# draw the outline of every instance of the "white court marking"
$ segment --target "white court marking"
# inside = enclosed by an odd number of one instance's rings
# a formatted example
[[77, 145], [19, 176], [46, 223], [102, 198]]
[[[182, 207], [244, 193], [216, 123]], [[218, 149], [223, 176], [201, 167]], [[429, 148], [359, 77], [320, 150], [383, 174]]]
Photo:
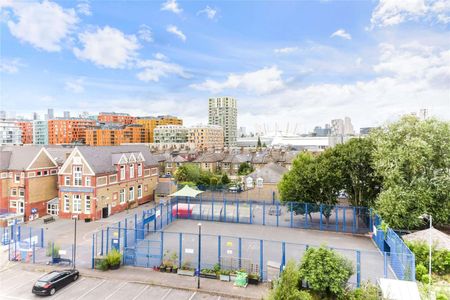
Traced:
[[102, 281], [86, 292], [76, 299], [76, 300], [81, 299], [88, 294], [97, 288], [105, 282], [107, 281], [104, 278]]
[[105, 299], [106, 300], [110, 298], [118, 291], [129, 282], [124, 282], [120, 284], [118, 288], [115, 289], [112, 293], [108, 295]]
[[141, 295], [150, 287], [150, 289], [153, 288], [148, 285], [147, 285], [131, 300], [135, 300], [136, 299]]

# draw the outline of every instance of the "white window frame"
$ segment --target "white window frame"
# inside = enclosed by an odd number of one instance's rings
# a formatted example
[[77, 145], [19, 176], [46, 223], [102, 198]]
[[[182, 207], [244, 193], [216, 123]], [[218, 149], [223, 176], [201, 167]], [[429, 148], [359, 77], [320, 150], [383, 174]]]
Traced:
[[23, 188], [19, 188], [19, 197], [25, 197], [25, 189]]
[[152, 168], [151, 170], [151, 174], [149, 175], [154, 176], [158, 175], [158, 168]]
[[64, 195], [63, 198], [63, 208], [64, 212], [70, 212], [70, 200], [68, 195]]
[[126, 176], [126, 170], [125, 165], [121, 165], [120, 168], [120, 180], [125, 180]]
[[[85, 214], [91, 214], [91, 199], [90, 195], [85, 195], [85, 197], [84, 210]], [[89, 206], [89, 210], [88, 208]]]
[[134, 186], [133, 186], [129, 188], [129, 199], [127, 200], [131, 201], [134, 201], [135, 199], [134, 190]]
[[135, 172], [134, 164], [131, 164], [129, 167], [130, 178], [134, 178], [135, 177], [135, 173], [134, 170]]
[[17, 208], [17, 200], [10, 200], [10, 208]]
[[142, 185], [138, 185], [138, 194], [137, 192], [138, 199], [141, 199], [143, 196], [142, 189]]
[[71, 182], [70, 176], [65, 176], [64, 179], [64, 185], [66, 186], [70, 186], [70, 182]]
[[75, 213], [80, 213], [82, 212], [81, 207], [81, 195], [77, 194], [73, 194], [75, 195], [72, 195], [72, 201], [73, 199], [72, 206], [72, 212]]
[[17, 189], [15, 188], [11, 188], [10, 195], [14, 197], [18, 196], [17, 195]]
[[119, 200], [120, 204], [124, 204], [126, 201], [126, 194], [125, 189], [121, 189], [119, 192]]
[[[73, 175], [73, 185], [76, 186], [82, 186], [82, 167], [80, 166], [74, 166]], [[79, 171], [77, 170], [79, 167]], [[80, 184], [77, 184], [78, 183]]]
[[90, 187], [91, 185], [91, 178], [92, 177], [88, 176], [86, 177], [85, 178], [85, 186]]
[[20, 183], [20, 177], [21, 179], [20, 174], [21, 173], [15, 173], [14, 176], [14, 182], [16, 183]]
[[138, 166], [138, 177], [141, 177], [143, 174], [143, 168], [142, 163], [139, 163]]

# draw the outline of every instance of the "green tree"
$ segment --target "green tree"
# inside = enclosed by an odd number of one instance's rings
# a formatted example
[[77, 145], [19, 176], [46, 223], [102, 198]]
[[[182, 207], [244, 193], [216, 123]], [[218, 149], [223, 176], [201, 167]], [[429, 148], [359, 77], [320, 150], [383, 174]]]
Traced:
[[258, 136], [257, 144], [257, 148], [261, 148], [262, 146], [260, 137]]
[[382, 182], [380, 177], [375, 174], [375, 170], [373, 168], [373, 153], [374, 147], [372, 139], [360, 138], [354, 138], [343, 144], [336, 145], [332, 150], [335, 154], [336, 162], [342, 177], [342, 190], [346, 192], [349, 197], [350, 203], [354, 206], [360, 206], [369, 207], [373, 206], [374, 202], [380, 191]]
[[374, 144], [373, 161], [374, 168], [377, 174], [383, 178], [383, 188], [376, 201], [376, 209], [384, 220], [393, 228], [416, 228], [424, 225], [417, 217], [426, 212], [433, 216], [433, 223], [437, 225], [450, 224], [450, 122], [444, 122], [433, 119], [423, 121], [413, 116], [407, 116], [396, 122], [372, 132], [370, 137]]
[[272, 300], [312, 300], [312, 297], [307, 292], [299, 290], [300, 282], [300, 275], [297, 267], [295, 261], [289, 261], [286, 265], [279, 279], [275, 283], [274, 289], [270, 292], [269, 299]]
[[244, 162], [239, 165], [238, 174], [239, 175], [244, 176], [250, 174], [254, 170], [253, 166], [249, 163], [248, 162]]
[[221, 181], [222, 184], [227, 185], [231, 182], [227, 174], [225, 172], [222, 176]]
[[177, 169], [175, 173], [175, 179], [179, 182], [191, 181], [196, 183], [199, 180], [201, 171], [199, 167], [197, 165], [193, 164], [185, 164], [177, 168]]
[[323, 246], [319, 248], [309, 248], [306, 252], [301, 261], [299, 273], [301, 279], [307, 282], [311, 290], [317, 293], [322, 299], [326, 297], [335, 296], [339, 297], [344, 294], [347, 282], [354, 272], [354, 269], [350, 261], [334, 251]]

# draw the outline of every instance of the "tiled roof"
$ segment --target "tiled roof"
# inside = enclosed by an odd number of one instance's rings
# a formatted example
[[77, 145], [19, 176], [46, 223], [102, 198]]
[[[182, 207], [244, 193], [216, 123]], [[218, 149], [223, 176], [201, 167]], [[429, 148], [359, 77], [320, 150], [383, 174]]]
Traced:
[[268, 163], [268, 164], [261, 168], [249, 174], [247, 177], [252, 177], [255, 182], [258, 177], [263, 178], [265, 184], [266, 183], [278, 183], [281, 179], [284, 173], [285, 173], [289, 171], [285, 168], [274, 163]]
[[209, 163], [218, 162], [222, 161], [225, 157], [225, 154], [223, 153], [205, 153], [201, 155], [201, 156], [194, 160], [194, 162], [199, 163]]
[[445, 233], [438, 230], [434, 228], [430, 228], [432, 229], [428, 229], [419, 231], [409, 234], [403, 236], [402, 238], [406, 241], [419, 241], [423, 242], [428, 243], [430, 233], [431, 233], [431, 237], [433, 244], [435, 244], [438, 249], [445, 249], [450, 250], [450, 236]]

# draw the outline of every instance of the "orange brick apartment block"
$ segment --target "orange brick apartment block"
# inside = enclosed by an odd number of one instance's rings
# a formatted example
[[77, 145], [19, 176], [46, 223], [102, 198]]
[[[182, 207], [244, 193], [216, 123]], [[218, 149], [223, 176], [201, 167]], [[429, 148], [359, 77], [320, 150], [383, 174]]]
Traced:
[[183, 120], [178, 118], [174, 116], [166, 115], [162, 116], [154, 117], [141, 117], [137, 118], [136, 123], [144, 126], [144, 127], [147, 131], [147, 138], [149, 143], [154, 143], [154, 130], [157, 126], [162, 125], [183, 125]]
[[30, 121], [17, 121], [16, 123], [20, 128], [22, 133], [21, 134], [21, 140], [23, 144], [32, 144], [33, 142], [33, 123]]
[[75, 214], [81, 219], [91, 218], [89, 219], [96, 220], [138, 205], [154, 200], [154, 193], [158, 179], [158, 162], [146, 146], [138, 146], [129, 145], [125, 146], [115, 146], [95, 147], [85, 146], [75, 147], [59, 171], [59, 217], [64, 218], [70, 218]]
[[53, 119], [48, 121], [48, 132], [49, 144], [68, 144], [76, 142], [85, 143], [86, 137], [86, 129], [96, 125], [96, 120], [83, 119], [71, 118], [69, 119]]
[[119, 123], [123, 125], [129, 125], [135, 123], [136, 117], [130, 115], [125, 113], [104, 112], [100, 112], [97, 118], [97, 120], [101, 123]]
[[93, 146], [108, 146], [119, 145], [123, 143], [149, 143], [149, 137], [146, 129], [141, 125], [135, 124], [124, 126], [112, 126], [96, 127], [90, 128], [86, 130], [86, 144]]

